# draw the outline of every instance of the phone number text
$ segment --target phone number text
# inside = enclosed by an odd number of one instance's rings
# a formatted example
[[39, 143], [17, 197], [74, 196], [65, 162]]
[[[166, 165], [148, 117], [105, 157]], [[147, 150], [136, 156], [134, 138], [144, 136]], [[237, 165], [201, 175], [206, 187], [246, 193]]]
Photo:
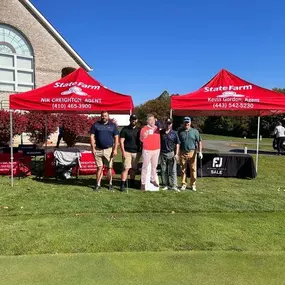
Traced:
[[254, 108], [254, 104], [252, 103], [215, 103], [214, 105], [213, 103], [213, 108], [228, 108], [232, 109], [230, 108], [243, 109], [249, 109]]
[[91, 109], [91, 104], [75, 104], [77, 103], [67, 104], [61, 103], [59, 104], [52, 104], [52, 108], [55, 109]]

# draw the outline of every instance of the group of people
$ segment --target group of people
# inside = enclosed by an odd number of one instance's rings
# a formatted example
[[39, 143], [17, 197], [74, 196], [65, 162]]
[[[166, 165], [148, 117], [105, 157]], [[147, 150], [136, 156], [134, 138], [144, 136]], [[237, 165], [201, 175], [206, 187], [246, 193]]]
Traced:
[[[136, 115], [130, 115], [130, 124], [122, 129], [120, 134], [116, 125], [110, 121], [109, 115], [106, 110], [101, 113], [101, 120], [97, 122], [91, 127], [90, 134], [91, 149], [94, 156], [97, 167], [97, 182], [94, 190], [99, 191], [101, 187], [101, 182], [103, 175], [103, 169], [104, 165], [108, 169], [107, 176], [109, 183], [109, 190], [113, 189], [112, 181], [113, 171], [113, 161], [118, 153], [118, 147], [120, 146], [122, 155], [123, 169], [121, 176], [121, 180], [120, 191], [125, 191], [128, 175], [130, 175], [130, 187], [135, 189], [135, 178], [139, 163], [142, 157], [141, 182], [141, 190], [146, 192], [147, 176], [147, 171], [150, 163], [151, 167], [150, 182], [156, 187], [160, 187], [164, 190], [173, 190], [179, 192], [187, 189], [187, 167], [189, 164], [190, 170], [190, 190], [196, 191], [197, 172], [196, 167], [197, 154], [199, 159], [203, 159], [202, 150], [202, 141], [198, 130], [192, 127], [190, 117], [185, 117], [183, 127], [177, 132], [172, 129], [173, 122], [170, 118], [161, 123], [151, 113], [147, 117], [147, 123], [144, 127], [140, 128], [138, 124], [138, 119]], [[179, 190], [177, 183], [177, 164], [180, 163], [182, 184]], [[157, 179], [157, 167], [160, 160], [161, 170], [161, 186]]]

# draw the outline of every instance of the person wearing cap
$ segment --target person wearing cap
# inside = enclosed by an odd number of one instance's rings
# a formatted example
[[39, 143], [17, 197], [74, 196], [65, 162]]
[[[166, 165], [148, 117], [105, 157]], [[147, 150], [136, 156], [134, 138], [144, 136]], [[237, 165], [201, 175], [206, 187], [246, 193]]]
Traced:
[[122, 192], [125, 190], [127, 177], [130, 171], [130, 187], [135, 189], [135, 177], [141, 155], [141, 149], [140, 134], [141, 128], [137, 127], [138, 121], [137, 115], [130, 115], [130, 124], [122, 129], [120, 133], [120, 145], [122, 153], [123, 163], [123, 170], [121, 176], [121, 182], [120, 191]]
[[142, 150], [143, 162], [141, 174], [141, 190], [144, 191], [147, 189], [145, 188], [146, 182], [147, 170], [150, 163], [151, 163], [151, 176], [150, 181], [155, 187], [159, 187], [159, 186], [156, 180], [157, 174], [156, 172], [160, 153], [160, 129], [154, 124], [156, 123], [155, 118], [153, 114], [149, 114], [147, 117], [147, 125], [142, 128], [140, 135], [140, 139], [142, 143]]
[[180, 146], [180, 161], [181, 171], [182, 185], [181, 189], [182, 191], [186, 190], [187, 186], [187, 165], [191, 166], [190, 167], [190, 175], [191, 173], [190, 182], [190, 186], [192, 191], [196, 191], [197, 169], [196, 161], [197, 153], [198, 148], [198, 158], [201, 159], [203, 158], [202, 151], [202, 142], [201, 137], [197, 129], [193, 128], [191, 125], [191, 117], [184, 117], [184, 126], [178, 133], [179, 138], [181, 143]]
[[161, 151], [160, 155], [161, 175], [162, 185], [164, 186], [163, 190], [171, 189], [175, 191], [179, 192], [177, 185], [177, 162], [179, 159], [180, 139], [179, 141], [178, 133], [171, 128], [173, 123], [172, 119], [167, 119], [165, 122], [165, 129], [161, 133]]

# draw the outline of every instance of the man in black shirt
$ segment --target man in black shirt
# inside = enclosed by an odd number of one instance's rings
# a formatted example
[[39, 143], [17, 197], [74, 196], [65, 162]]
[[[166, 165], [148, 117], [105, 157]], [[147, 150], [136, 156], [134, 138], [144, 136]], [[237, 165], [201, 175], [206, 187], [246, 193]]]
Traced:
[[179, 192], [177, 185], [177, 162], [179, 157], [180, 145], [180, 141], [177, 132], [172, 129], [172, 119], [167, 119], [165, 123], [165, 129], [161, 133], [161, 152], [160, 156], [161, 166], [161, 171], [162, 185], [164, 186], [163, 190], [173, 189], [175, 191]]
[[125, 186], [129, 171], [130, 171], [130, 187], [134, 189], [135, 176], [138, 165], [141, 155], [141, 150], [140, 133], [141, 129], [137, 126], [138, 120], [136, 115], [130, 115], [130, 125], [122, 129], [120, 135], [120, 146], [122, 151], [123, 163], [124, 169], [121, 175], [121, 186], [120, 190], [122, 193], [125, 189]]

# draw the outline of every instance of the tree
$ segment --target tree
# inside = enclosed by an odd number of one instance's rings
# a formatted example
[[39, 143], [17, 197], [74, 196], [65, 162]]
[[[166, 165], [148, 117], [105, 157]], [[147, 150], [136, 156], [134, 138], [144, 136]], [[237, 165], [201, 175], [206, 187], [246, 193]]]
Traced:
[[[36, 112], [29, 112], [31, 113], [26, 113], [25, 116], [27, 120], [27, 126], [26, 131], [29, 135], [30, 137], [30, 141], [35, 144], [43, 144], [50, 135], [56, 131], [58, 127], [58, 123], [57, 116], [49, 113], [47, 114], [40, 113]], [[45, 125], [47, 121], [47, 138], [45, 135]]]
[[[0, 145], [3, 144], [7, 144], [10, 140], [10, 116], [9, 111], [5, 110], [0, 110]], [[27, 120], [24, 115], [18, 112], [14, 112], [13, 115], [13, 134], [14, 136], [19, 135], [24, 132], [25, 132], [27, 124]]]
[[58, 115], [58, 119], [59, 125], [63, 127], [63, 139], [67, 145], [69, 147], [73, 147], [76, 143], [78, 136], [83, 136], [87, 135], [89, 131], [92, 124], [90, 120], [87, 115], [73, 114], [60, 114], [62, 115]]
[[155, 99], [151, 100], [148, 101], [143, 104], [136, 106], [135, 110], [135, 114], [139, 117], [138, 118], [141, 122], [145, 122], [147, 115], [151, 113], [156, 116], [159, 120], [164, 120], [169, 117], [170, 113], [170, 96], [168, 92], [164, 91], [160, 96]]

